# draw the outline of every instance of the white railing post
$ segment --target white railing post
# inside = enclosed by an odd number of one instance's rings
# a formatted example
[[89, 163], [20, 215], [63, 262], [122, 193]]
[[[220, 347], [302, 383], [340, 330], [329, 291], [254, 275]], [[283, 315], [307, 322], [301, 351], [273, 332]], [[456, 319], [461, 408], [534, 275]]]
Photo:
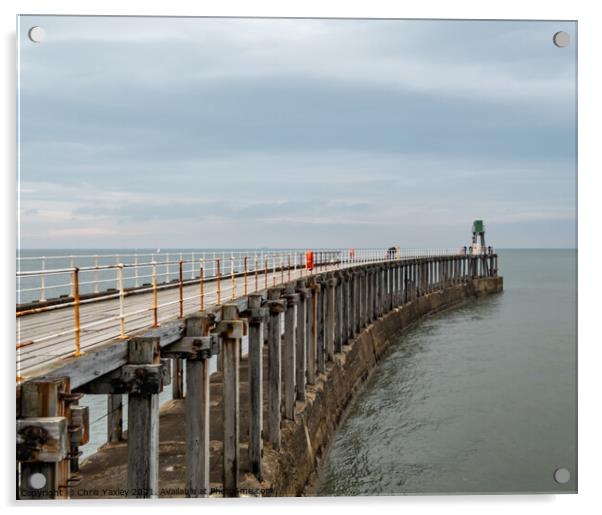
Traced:
[[118, 277], [119, 299], [119, 309], [120, 331], [120, 338], [126, 338], [125, 327], [124, 301], [124, 294], [123, 271], [124, 266], [121, 262], [117, 266]]
[[168, 283], [170, 282], [170, 266], [169, 262], [170, 258], [170, 254], [168, 252], [166, 255], [166, 267], [165, 282]]
[[96, 255], [95, 258], [95, 264], [94, 266], [96, 267], [95, 274], [95, 280], [94, 293], [99, 293], [99, 280], [98, 259], [98, 255]]
[[[73, 298], [74, 296], [74, 285], [73, 281], [70, 281], [69, 296]], [[70, 268], [73, 269], [74, 269], [74, 258], [72, 254], [70, 257]]]
[[135, 254], [134, 261], [134, 268], [135, 272], [134, 283], [135, 288], [138, 288], [139, 286], [138, 266], [138, 256], [139, 255]]
[[235, 259], [234, 254], [235, 253], [231, 252], [231, 281], [232, 289], [231, 300], [234, 300], [236, 297], [236, 288], [235, 269], [235, 265], [234, 261]]
[[[45, 275], [46, 274], [42, 273], [40, 277], [40, 299], [38, 299], [42, 302], [46, 301], [45, 282]], [[46, 259], [44, 255], [42, 258], [42, 271], [46, 270]]]

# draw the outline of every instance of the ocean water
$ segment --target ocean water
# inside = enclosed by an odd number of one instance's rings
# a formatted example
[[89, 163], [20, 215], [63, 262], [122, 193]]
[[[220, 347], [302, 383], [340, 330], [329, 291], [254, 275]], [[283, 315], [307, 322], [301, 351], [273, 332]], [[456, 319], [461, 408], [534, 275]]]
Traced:
[[[576, 250], [499, 250], [500, 273], [505, 277], [503, 294], [474, 300], [459, 308], [431, 316], [419, 322], [394, 342], [388, 355], [380, 364], [350, 408], [346, 418], [337, 432], [320, 474], [316, 495], [380, 495], [421, 493], [568, 492], [577, 490], [577, 398], [576, 365], [577, 341]], [[572, 474], [568, 484], [559, 484], [554, 481], [554, 471], [563, 466]]]

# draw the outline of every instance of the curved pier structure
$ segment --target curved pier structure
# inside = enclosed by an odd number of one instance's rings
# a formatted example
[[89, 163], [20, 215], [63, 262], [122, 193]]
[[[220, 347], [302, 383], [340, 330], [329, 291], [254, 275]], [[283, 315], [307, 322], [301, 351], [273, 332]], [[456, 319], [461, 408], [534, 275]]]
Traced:
[[[497, 275], [497, 255], [491, 252], [475, 255], [464, 253], [403, 259], [388, 250], [381, 260], [297, 275], [274, 285], [175, 320], [47, 367], [43, 375], [31, 377], [18, 386], [18, 451], [21, 498], [192, 497], [301, 495], [313, 476], [347, 405], [397, 335], [424, 315], [457, 306], [470, 297], [501, 292], [504, 280]], [[107, 444], [80, 465], [78, 447], [88, 440], [87, 410], [77, 404], [82, 394], [108, 396]], [[170, 381], [175, 385], [174, 399], [159, 407], [159, 394]], [[128, 395], [127, 434], [122, 427], [123, 396]], [[217, 360], [217, 371], [210, 375], [210, 360]]]

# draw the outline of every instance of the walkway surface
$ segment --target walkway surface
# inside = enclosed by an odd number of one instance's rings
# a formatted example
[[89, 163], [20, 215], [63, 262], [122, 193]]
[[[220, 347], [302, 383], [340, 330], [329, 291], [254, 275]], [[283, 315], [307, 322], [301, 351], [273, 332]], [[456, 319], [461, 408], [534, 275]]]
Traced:
[[[34, 375], [35, 369], [40, 366], [73, 354], [75, 350], [74, 308], [70, 306], [17, 317], [16, 330], [16, 342], [22, 345], [17, 351], [17, 375], [24, 377]], [[105, 300], [90, 302], [82, 302], [80, 306], [80, 319], [81, 329], [80, 344], [82, 352], [94, 347], [120, 338], [120, 306], [119, 297]], [[125, 328], [126, 334], [132, 334], [151, 327], [153, 323], [153, 292], [148, 292], [125, 296], [124, 300]], [[256, 283], [259, 290], [294, 279], [307, 277], [307, 270], [281, 270], [274, 273], [258, 273], [257, 282], [254, 273], [249, 273], [246, 280], [248, 293], [254, 293]], [[179, 317], [179, 287], [174, 287], [158, 290], [158, 319], [160, 324]], [[224, 276], [220, 283], [220, 295], [222, 304], [245, 293], [245, 277], [235, 278], [233, 283], [231, 276]], [[183, 287], [183, 309], [185, 316], [200, 310], [200, 285], [198, 281]], [[204, 306], [208, 307], [217, 304], [217, 283], [213, 280], [204, 282]], [[333, 264], [329, 267], [320, 267], [320, 272], [341, 267]]]

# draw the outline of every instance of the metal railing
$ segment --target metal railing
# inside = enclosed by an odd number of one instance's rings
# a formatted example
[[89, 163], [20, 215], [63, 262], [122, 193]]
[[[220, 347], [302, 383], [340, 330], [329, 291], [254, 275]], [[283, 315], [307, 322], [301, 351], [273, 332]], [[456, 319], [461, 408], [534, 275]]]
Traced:
[[[22, 257], [19, 263], [40, 261], [40, 270], [17, 270], [17, 357], [36, 343], [48, 352], [54, 347], [58, 349], [52, 356], [71, 354], [79, 357], [83, 351], [82, 334], [109, 329], [102, 341], [128, 337], [128, 321], [132, 326], [130, 330], [159, 326], [162, 319], [181, 317], [193, 310], [204, 310], [208, 307], [309, 274], [364, 264], [397, 259], [464, 254], [467, 249], [381, 249], [321, 249], [313, 251], [314, 267], [308, 267], [305, 250], [191, 252], [187, 253], [143, 254], [85, 255]], [[21, 338], [22, 320], [35, 315], [60, 311], [63, 324], [49, 323], [36, 328], [35, 335], [28, 339]], [[48, 268], [49, 261], [69, 259], [70, 267]], [[98, 264], [100, 259], [129, 259], [109, 264]], [[95, 264], [89, 266], [77, 266], [84, 259], [93, 259]], [[29, 302], [18, 302], [25, 294], [29, 296]], [[65, 351], [65, 344], [72, 340], [71, 350]], [[55, 298], [49, 297], [48, 292], [59, 292]], [[174, 254], [177, 259], [167, 259]]]

